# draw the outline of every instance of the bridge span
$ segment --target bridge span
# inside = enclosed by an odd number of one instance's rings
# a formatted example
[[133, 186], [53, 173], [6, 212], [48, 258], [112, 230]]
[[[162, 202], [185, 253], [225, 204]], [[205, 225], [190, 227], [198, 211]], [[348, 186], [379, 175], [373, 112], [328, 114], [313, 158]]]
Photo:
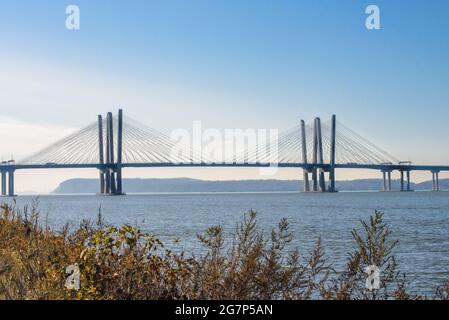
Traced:
[[125, 122], [121, 108], [115, 118], [109, 111], [105, 119], [100, 115], [95, 123], [88, 126], [36, 153], [17, 162], [9, 161], [0, 163], [1, 185], [1, 195], [13, 197], [15, 193], [14, 173], [18, 170], [61, 169], [97, 169], [99, 173], [99, 193], [107, 195], [123, 195], [122, 172], [123, 168], [164, 168], [173, 167], [182, 168], [207, 167], [236, 168], [240, 167], [255, 168], [277, 167], [282, 168], [297, 168], [303, 170], [304, 192], [336, 192], [335, 170], [340, 169], [362, 169], [379, 171], [383, 178], [382, 191], [392, 191], [391, 174], [396, 171], [400, 173], [400, 191], [411, 191], [411, 171], [429, 171], [432, 175], [432, 191], [439, 191], [439, 172], [449, 171], [449, 165], [416, 165], [409, 162], [402, 162], [338, 122], [334, 114], [329, 122], [322, 123], [320, 118], [315, 118], [313, 123], [308, 125], [302, 120], [299, 125], [289, 130], [274, 141], [269, 141], [251, 148], [249, 147], [240, 154], [233, 155], [231, 159], [219, 162], [212, 158], [208, 159], [200, 152], [189, 147], [184, 147], [173, 154], [173, 149], [177, 147], [177, 142], [165, 135], [128, 118]]

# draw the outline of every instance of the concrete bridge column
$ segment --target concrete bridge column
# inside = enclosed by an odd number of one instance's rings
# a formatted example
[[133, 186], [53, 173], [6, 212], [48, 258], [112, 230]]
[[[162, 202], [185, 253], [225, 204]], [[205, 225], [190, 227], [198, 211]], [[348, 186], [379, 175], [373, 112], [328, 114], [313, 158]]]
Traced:
[[432, 173], [432, 191], [435, 191], [436, 189], [435, 178], [435, 174], [434, 172], [430, 172]]
[[106, 163], [104, 171], [105, 171], [105, 187], [104, 194], [115, 195], [116, 193], [116, 171], [114, 159], [114, 146], [113, 121], [113, 117], [111, 112], [107, 113], [106, 130]]
[[106, 155], [104, 172], [105, 178], [105, 187], [104, 194], [110, 194], [111, 192], [111, 172], [110, 167], [111, 161], [110, 156], [111, 152], [110, 137], [110, 128], [109, 115], [110, 115], [108, 112], [106, 120]]
[[440, 172], [438, 171], [436, 172], [435, 173], [435, 177], [437, 189], [437, 191], [440, 191], [440, 176], [439, 178]]
[[382, 171], [383, 179], [383, 187], [382, 191], [385, 191], [383, 192], [387, 191], [387, 180], [386, 178], [387, 176], [385, 171]]
[[1, 194], [2, 196], [6, 196], [7, 192], [6, 179], [6, 175], [7, 175], [6, 171], [1, 171]]
[[317, 167], [313, 167], [312, 172], [312, 191], [314, 191], [314, 192], [318, 191], [318, 176]]
[[117, 188], [116, 193], [117, 195], [121, 195], [123, 194], [122, 185], [122, 158], [123, 136], [123, 113], [122, 109], [119, 109], [118, 114], [118, 126], [117, 153], [117, 167], [116, 172], [117, 170], [116, 178]]
[[331, 135], [330, 156], [330, 169], [329, 174], [330, 186], [329, 191], [332, 192], [336, 192], [335, 181], [335, 173], [336, 151], [336, 115], [332, 115], [331, 130]]
[[[317, 128], [318, 146], [318, 162], [320, 165], [324, 165], [323, 146], [322, 137], [321, 122], [320, 118], [317, 118], [317, 123], [316, 130]], [[322, 192], [326, 192], [326, 186], [324, 170], [322, 167], [319, 170], [319, 183], [320, 191]]]
[[111, 174], [110, 172], [111, 177], [111, 181], [110, 188], [111, 186], [110, 193], [111, 195], [115, 195], [116, 193], [116, 173], [115, 171], [111, 169]]
[[[107, 134], [109, 147], [108, 149], [109, 151], [109, 159], [108, 163], [111, 165], [115, 164], [114, 163], [114, 144], [113, 123], [113, 117], [111, 112], [110, 111], [107, 115], [107, 122], [108, 136]], [[115, 169], [109, 168], [110, 176], [110, 194], [114, 195], [115, 193], [116, 195], [116, 178], [115, 180], [116, 174], [114, 170]]]
[[105, 174], [103, 169], [101, 169], [99, 174], [100, 178], [100, 194], [105, 194], [106, 189], [105, 180]]
[[[306, 136], [305, 121], [301, 119], [301, 131], [302, 151], [302, 155], [303, 163], [306, 164], [308, 163], [307, 154], [307, 143]], [[304, 168], [303, 171], [303, 175], [304, 191], [306, 192], [310, 192], [309, 173], [308, 168]]]
[[439, 171], [432, 171], [432, 191], [439, 191]]
[[314, 192], [318, 191], [318, 174], [316, 165], [318, 160], [318, 144], [317, 123], [317, 118], [315, 118], [314, 122], [314, 126], [313, 147], [313, 165], [314, 165], [312, 169], [312, 189]]
[[404, 171], [401, 170], [400, 173], [400, 189], [401, 193], [403, 191], [405, 191], [404, 184]]
[[[99, 145], [99, 164], [103, 166], [104, 165], [104, 147], [103, 126], [103, 119], [101, 115], [98, 115], [98, 135], [99, 141], [98, 139]], [[104, 169], [103, 167], [99, 169], [100, 187], [100, 194], [104, 194], [106, 189], [105, 182], [105, 174]]]
[[104, 194], [110, 194], [111, 187], [110, 186], [111, 182], [110, 169], [106, 167], [104, 175], [105, 179], [105, 183]]
[[407, 191], [410, 192], [411, 190], [411, 184], [410, 175], [410, 171], [408, 170], [406, 171], [407, 187]]
[[383, 191], [388, 192], [392, 191], [391, 175], [391, 171], [387, 170], [382, 170], [383, 184]]
[[9, 197], [13, 197], [15, 196], [14, 185], [14, 170], [10, 170], [8, 173], [8, 195]]
[[391, 171], [389, 171], [387, 172], [388, 184], [388, 191], [391, 191]]

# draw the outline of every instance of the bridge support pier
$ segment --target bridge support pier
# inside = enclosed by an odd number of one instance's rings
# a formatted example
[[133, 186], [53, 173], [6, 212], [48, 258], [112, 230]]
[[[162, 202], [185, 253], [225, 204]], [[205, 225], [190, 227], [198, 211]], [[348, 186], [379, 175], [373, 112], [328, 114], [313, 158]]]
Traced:
[[439, 172], [437, 172], [435, 173], [436, 181], [436, 191], [440, 191], [439, 180]]
[[105, 194], [106, 192], [105, 176], [104, 169], [100, 169], [99, 178], [100, 176], [100, 194]]
[[14, 170], [10, 170], [8, 173], [8, 195], [9, 197], [13, 197], [15, 196], [14, 185]]
[[391, 175], [391, 172], [389, 172], [387, 173], [388, 181], [388, 191], [392, 191]]
[[1, 195], [4, 196], [12, 197], [16, 196], [15, 193], [15, 187], [14, 176], [15, 170], [13, 169], [9, 169], [6, 171], [1, 171]]
[[406, 171], [407, 187], [407, 191], [410, 192], [411, 190], [411, 184], [410, 171], [408, 170]]
[[382, 191], [387, 192], [393, 191], [392, 190], [391, 175], [391, 171], [386, 170], [382, 170], [383, 184]]
[[110, 169], [110, 175], [111, 179], [110, 186], [110, 195], [116, 195], [116, 174], [114, 170], [112, 169]]
[[111, 181], [110, 172], [109, 168], [106, 168], [104, 172], [105, 185], [104, 194], [110, 194], [111, 187], [110, 186]]
[[432, 191], [440, 191], [439, 188], [439, 171], [432, 171]]
[[7, 175], [6, 171], [1, 171], [1, 194], [2, 196], [6, 196], [7, 192], [6, 179], [6, 175]]
[[401, 170], [400, 173], [400, 190], [401, 192], [405, 191], [404, 186], [404, 171]]
[[434, 172], [430, 172], [432, 173], [432, 191], [435, 191], [435, 173]]

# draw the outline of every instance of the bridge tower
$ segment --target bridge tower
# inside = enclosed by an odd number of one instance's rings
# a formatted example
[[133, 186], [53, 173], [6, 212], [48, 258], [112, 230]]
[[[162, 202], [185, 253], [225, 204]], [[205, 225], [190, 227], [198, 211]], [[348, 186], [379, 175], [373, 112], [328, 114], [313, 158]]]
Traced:
[[[324, 164], [323, 142], [322, 134], [321, 119], [318, 117], [314, 119], [313, 133], [312, 158], [311, 169], [307, 167], [303, 169], [304, 171], [304, 191], [307, 192], [311, 191], [316, 192], [327, 192], [326, 188], [325, 171], [326, 171], [325, 167], [329, 167], [329, 179], [330, 181], [329, 192], [335, 192], [335, 150], [336, 152], [335, 143], [335, 134], [336, 118], [334, 114], [332, 119], [330, 161], [330, 165], [328, 166]], [[308, 165], [307, 152], [307, 141], [305, 131], [305, 124], [303, 120], [301, 120], [302, 156], [304, 164]], [[311, 170], [312, 176], [312, 190], [310, 190], [310, 186], [308, 176], [309, 171]]]
[[[302, 149], [302, 156], [303, 162], [304, 164], [308, 164], [307, 155], [307, 143], [306, 134], [305, 121], [301, 119], [301, 129]], [[303, 172], [303, 176], [304, 190], [305, 192], [309, 192], [310, 190], [309, 175], [309, 169], [304, 167]]]
[[103, 143], [104, 139], [103, 132], [103, 120], [101, 115], [98, 116], [98, 127], [99, 149], [100, 179], [100, 194], [117, 195], [123, 195], [122, 186], [122, 163], [123, 141], [123, 112], [121, 108], [118, 113], [117, 149], [117, 161], [115, 161], [114, 134], [114, 125], [113, 116], [111, 112], [108, 113], [106, 119], [106, 157], [104, 157], [104, 148]]
[[98, 115], [98, 127], [99, 147], [99, 153], [100, 175], [99, 173], [100, 179], [100, 194], [104, 194], [106, 189], [105, 184], [105, 179], [104, 158], [104, 147], [103, 126], [103, 120], [102, 115]]
[[317, 118], [314, 119], [313, 142], [313, 148], [312, 165], [313, 163], [312, 172], [312, 191], [316, 192], [317, 190], [318, 192], [318, 179], [317, 174], [318, 176], [317, 170], [317, 166], [316, 166], [318, 158], [318, 145], [317, 124]]
[[331, 134], [330, 155], [330, 160], [329, 179], [330, 181], [329, 192], [336, 192], [335, 183], [335, 175], [336, 153], [336, 115], [332, 115], [331, 126]]
[[108, 149], [107, 160], [109, 173], [109, 177], [110, 181], [108, 193], [112, 195], [116, 194], [116, 181], [115, 177], [116, 177], [114, 168], [114, 139], [113, 120], [113, 116], [111, 112], [110, 111], [107, 115], [107, 146], [108, 144], [107, 151]]
[[321, 192], [326, 192], [326, 186], [324, 170], [322, 166], [323, 164], [324, 166], [323, 144], [322, 135], [321, 124], [321, 120], [320, 118], [316, 118], [316, 126], [315, 128], [317, 132], [317, 138], [318, 146], [317, 153], [318, 151], [317, 159], [318, 157], [318, 162], [321, 166], [319, 169], [319, 187]]
[[313, 151], [313, 157], [312, 180], [312, 186], [314, 192], [320, 191], [321, 192], [326, 192], [326, 185], [324, 171], [324, 167], [323, 169], [324, 164], [323, 145], [321, 125], [321, 121], [319, 117], [316, 117], [314, 123]]
[[118, 128], [117, 149], [117, 159], [116, 172], [117, 176], [116, 177], [117, 183], [116, 188], [116, 192], [119, 196], [123, 194], [122, 185], [122, 159], [123, 137], [123, 113], [122, 109], [119, 109], [118, 114]]

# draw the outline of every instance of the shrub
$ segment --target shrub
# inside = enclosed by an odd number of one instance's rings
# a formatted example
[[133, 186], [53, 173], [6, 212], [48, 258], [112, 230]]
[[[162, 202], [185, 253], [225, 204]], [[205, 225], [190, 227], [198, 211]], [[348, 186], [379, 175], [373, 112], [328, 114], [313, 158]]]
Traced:
[[[351, 231], [357, 248], [349, 254], [346, 268], [342, 273], [335, 272], [326, 257], [320, 239], [310, 253], [302, 254], [291, 246], [292, 236], [285, 218], [267, 235], [258, 227], [256, 211], [249, 211], [238, 225], [230, 242], [225, 242], [222, 226], [212, 226], [197, 237], [204, 248], [204, 253], [198, 257], [187, 256], [185, 252], [175, 252], [165, 247], [159, 239], [133, 226], [127, 225], [116, 227], [105, 224], [100, 214], [97, 222], [82, 221], [79, 227], [70, 233], [67, 225], [59, 233], [38, 224], [38, 205], [34, 205], [20, 209], [15, 206], [1, 205], [0, 210], [0, 299], [251, 299], [418, 299], [423, 298], [408, 292], [404, 274], [399, 273], [393, 251], [398, 241], [390, 240], [391, 232], [383, 220], [383, 214], [376, 211], [367, 223], [362, 221], [362, 231]], [[365, 287], [367, 275], [364, 270], [371, 265], [377, 265], [381, 272], [380, 290], [369, 290]], [[66, 267], [75, 264], [80, 270], [81, 287], [78, 291], [68, 290], [65, 286], [67, 276]], [[435, 297], [439, 299], [449, 299], [449, 283], [437, 289]]]

